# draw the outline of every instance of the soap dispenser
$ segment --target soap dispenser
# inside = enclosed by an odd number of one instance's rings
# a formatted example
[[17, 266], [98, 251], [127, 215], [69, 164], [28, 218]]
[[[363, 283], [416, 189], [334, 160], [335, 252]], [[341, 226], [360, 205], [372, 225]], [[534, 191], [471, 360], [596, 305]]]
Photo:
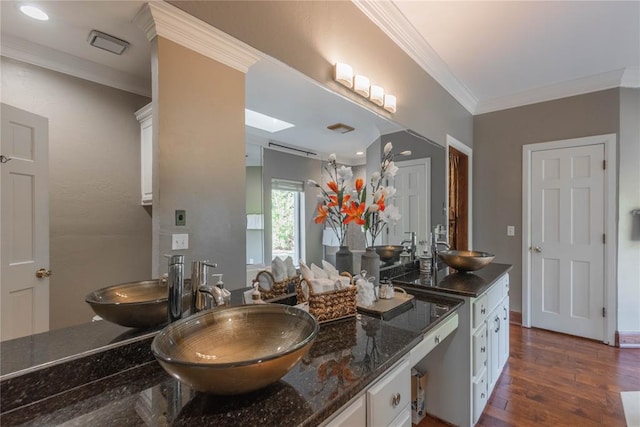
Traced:
[[231, 304], [231, 295], [230, 291], [224, 288], [224, 284], [222, 280], [223, 274], [215, 274], [211, 276], [215, 277], [218, 276], [218, 280], [216, 284], [217, 287], [221, 290], [221, 294], [224, 301], [224, 305], [226, 306], [230, 306]]
[[407, 247], [403, 245], [403, 249], [399, 256], [400, 264], [403, 265], [407, 264], [407, 263], [411, 262], [411, 254], [407, 251]]
[[252, 303], [255, 304], [265, 304], [265, 302], [261, 299], [261, 295], [259, 289], [258, 290], [259, 283], [256, 282], [254, 285], [254, 290], [252, 293]]

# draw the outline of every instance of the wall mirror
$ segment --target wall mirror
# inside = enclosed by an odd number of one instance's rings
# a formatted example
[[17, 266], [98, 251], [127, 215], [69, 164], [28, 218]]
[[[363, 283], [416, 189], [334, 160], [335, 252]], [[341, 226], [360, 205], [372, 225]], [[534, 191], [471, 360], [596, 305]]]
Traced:
[[[294, 129], [272, 133], [247, 127], [247, 264], [260, 264], [271, 261], [273, 253], [271, 207], [271, 186], [274, 179], [303, 182], [310, 178], [320, 178], [322, 162], [329, 153], [336, 152], [341, 163], [352, 165], [357, 173], [366, 174], [368, 158], [376, 158], [385, 142], [390, 141], [400, 150], [409, 149], [414, 153], [409, 160], [431, 159], [430, 188], [430, 223], [444, 223], [442, 208], [444, 204], [445, 165], [443, 148], [395, 123], [386, 116], [364, 107], [329, 90], [297, 72], [275, 61], [260, 61], [247, 73], [247, 108], [296, 124]], [[64, 312], [70, 316], [59, 322], [52, 322], [52, 329], [91, 321], [93, 313], [84, 301], [84, 296], [94, 289], [122, 282], [149, 279], [151, 252], [135, 251], [130, 257], [143, 269], [130, 272], [110, 256], [97, 257], [98, 272], [76, 261], [87, 250], [75, 242], [67, 241], [63, 248], [51, 247], [51, 252], [57, 252], [60, 261], [82, 267], [63, 275], [64, 267], [53, 267], [61, 285], [51, 287], [52, 311]], [[99, 195], [100, 183], [108, 187], [110, 180], [123, 177], [121, 159], [111, 148], [108, 159], [83, 159], [77, 153], [64, 159], [70, 166], [56, 165], [70, 173], [78, 169], [79, 175], [71, 180], [81, 183], [97, 161], [110, 165], [90, 195], [98, 206], [113, 213], [116, 222], [125, 224], [128, 210], [133, 210], [143, 225], [135, 230], [124, 229], [117, 232], [105, 228], [97, 234], [93, 245], [100, 246], [99, 237], [115, 246], [124, 234], [141, 233], [141, 240], [150, 246], [152, 208], [146, 208], [140, 205], [138, 173], [126, 175], [132, 180], [133, 196], [109, 201]], [[43, 70], [46, 76], [36, 89], [57, 96], [65, 89], [60, 85], [72, 82], [92, 94], [91, 110], [95, 112], [96, 120], [113, 105], [114, 98], [130, 96], [127, 127], [130, 131], [128, 156], [135, 156], [139, 145], [139, 127], [133, 112], [148, 102], [148, 98], [115, 90], [49, 70]], [[305, 237], [303, 256], [309, 260], [320, 261], [326, 249], [322, 244], [322, 228], [313, 223], [313, 212], [316, 202], [316, 193], [305, 190], [305, 216], [300, 228]], [[57, 201], [63, 219], [59, 234], [63, 239], [69, 230], [86, 235], [92, 224], [81, 211], [74, 217], [67, 215], [68, 198]], [[12, 62], [17, 75], [28, 76], [39, 67], [3, 57], [3, 66]], [[326, 127], [337, 123], [343, 123], [356, 128], [352, 132], [337, 135]], [[131, 251], [131, 247], [121, 244], [115, 251]], [[82, 191], [74, 191], [74, 196], [78, 201], [84, 197]], [[139, 158], [128, 158], [130, 165], [139, 164]], [[292, 151], [291, 148], [306, 150], [313, 155]], [[407, 231], [403, 227], [396, 229], [397, 235]], [[114, 124], [108, 121], [101, 126], [110, 127]], [[109, 100], [103, 104], [98, 94]], [[50, 126], [60, 126], [60, 122], [50, 122]], [[52, 307], [63, 300], [64, 306]], [[106, 280], [107, 273], [117, 272]], [[12, 7], [10, 1], [1, 7]], [[349, 151], [340, 151], [348, 145]]]

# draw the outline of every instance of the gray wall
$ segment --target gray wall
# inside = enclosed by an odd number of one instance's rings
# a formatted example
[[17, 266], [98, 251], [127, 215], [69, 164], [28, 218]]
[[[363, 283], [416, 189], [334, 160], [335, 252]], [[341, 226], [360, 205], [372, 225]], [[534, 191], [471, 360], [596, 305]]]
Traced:
[[[425, 136], [441, 145], [445, 145], [446, 134], [471, 145], [473, 131], [473, 117], [457, 101], [407, 55], [350, 1], [169, 1], [174, 5], [265, 53], [280, 60], [317, 81], [328, 88], [393, 120]], [[375, 106], [333, 80], [333, 64], [338, 61], [349, 63], [355, 71], [366, 75], [398, 97], [398, 112], [391, 115], [383, 109]]]
[[[495, 112], [474, 116], [473, 213], [473, 240], [475, 249], [490, 251], [496, 254], [495, 262], [512, 264], [510, 291], [511, 310], [520, 312], [522, 305], [522, 237], [522, 146], [528, 144], [602, 134], [617, 133], [619, 125], [619, 89], [613, 89], [571, 97]], [[506, 225], [516, 225], [515, 237], [506, 237]]]
[[[152, 68], [154, 155], [154, 170], [153, 209], [155, 258], [160, 273], [167, 272], [167, 262], [162, 255], [171, 253], [171, 234], [176, 233], [189, 233], [189, 249], [177, 252], [186, 256], [185, 274], [190, 275], [192, 260], [209, 260], [219, 265], [215, 272], [224, 274], [225, 283], [229, 289], [244, 287], [246, 281], [245, 150], [244, 104], [245, 100], [245, 74], [161, 37], [152, 42], [154, 53]], [[174, 213], [177, 208], [186, 210], [186, 226], [175, 226]]]
[[[272, 249], [271, 197], [271, 183], [273, 178], [286, 179], [304, 182], [305, 188], [305, 215], [303, 227], [306, 233], [305, 240], [305, 261], [309, 266], [312, 262], [319, 266], [323, 257], [322, 234], [323, 226], [314, 222], [317, 205], [318, 188], [310, 188], [306, 183], [309, 178], [321, 183], [321, 172], [322, 164], [320, 160], [308, 158], [269, 149], [263, 149], [263, 155], [264, 221], [264, 245], [265, 263], [270, 264], [272, 257]], [[293, 261], [297, 263], [298, 259]]]
[[618, 276], [618, 331], [640, 331], [640, 215], [632, 216], [631, 210], [640, 208], [640, 89], [620, 89], [620, 124], [619, 147], [619, 194]]
[[[246, 169], [246, 214], [263, 214], [263, 209], [262, 166], [248, 166]], [[263, 230], [247, 229], [246, 236], [246, 243], [247, 247], [246, 264], [260, 264], [264, 262], [263, 257]]]
[[49, 118], [50, 212], [50, 268], [53, 274], [50, 280], [50, 328], [55, 329], [91, 321], [93, 312], [83, 299], [90, 291], [122, 282], [151, 278], [151, 217], [141, 205], [140, 172], [140, 127], [133, 113], [149, 102], [147, 98], [28, 64], [2, 57], [2, 102], [45, 117]]

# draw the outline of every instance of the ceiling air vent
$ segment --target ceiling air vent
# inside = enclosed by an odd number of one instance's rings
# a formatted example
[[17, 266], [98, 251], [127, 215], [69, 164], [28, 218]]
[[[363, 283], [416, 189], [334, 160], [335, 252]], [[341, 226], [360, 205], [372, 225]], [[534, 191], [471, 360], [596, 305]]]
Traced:
[[355, 130], [353, 127], [346, 125], [342, 123], [337, 123], [326, 127], [331, 131], [343, 134], [345, 134]]
[[102, 32], [96, 30], [92, 30], [89, 35], [89, 43], [93, 46], [116, 54], [120, 55], [126, 50], [129, 45], [128, 42]]

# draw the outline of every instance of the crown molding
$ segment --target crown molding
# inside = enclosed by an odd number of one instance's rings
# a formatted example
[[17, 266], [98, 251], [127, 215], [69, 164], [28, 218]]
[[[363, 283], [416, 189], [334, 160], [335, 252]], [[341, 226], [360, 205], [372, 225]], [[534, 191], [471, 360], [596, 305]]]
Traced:
[[132, 21], [144, 31], [149, 41], [158, 36], [165, 38], [244, 73], [261, 57], [260, 52], [246, 44], [181, 10], [163, 1], [153, 1], [144, 5]]
[[151, 85], [150, 81], [110, 67], [26, 40], [8, 35], [2, 35], [0, 54], [6, 57], [97, 83], [148, 97], [151, 97]]
[[468, 111], [473, 114], [479, 101], [466, 86], [456, 78], [447, 65], [399, 10], [393, 2], [389, 1], [351, 0], [356, 6], [422, 68], [432, 77]]
[[640, 67], [627, 67], [624, 72], [622, 76], [620, 86], [627, 88], [640, 88]]
[[542, 87], [535, 88], [515, 94], [479, 102], [475, 114], [481, 114], [543, 102], [619, 87], [622, 85], [623, 77], [625, 73], [625, 69], [621, 69], [595, 75]]

